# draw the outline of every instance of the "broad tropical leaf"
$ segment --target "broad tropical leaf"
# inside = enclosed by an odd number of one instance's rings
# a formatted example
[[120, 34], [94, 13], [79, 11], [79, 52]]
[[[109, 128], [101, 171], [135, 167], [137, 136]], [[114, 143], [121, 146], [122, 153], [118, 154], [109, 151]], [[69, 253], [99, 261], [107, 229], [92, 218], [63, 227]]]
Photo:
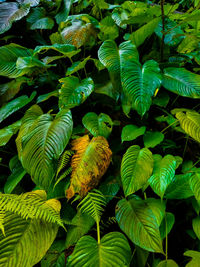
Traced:
[[[48, 222], [49, 216], [54, 217], [59, 217], [59, 212], [61, 207], [59, 201], [53, 199], [46, 201], [43, 200], [43, 192], [36, 191], [36, 192], [27, 193], [23, 196], [7, 195], [0, 196], [1, 204], [1, 209], [6, 210], [3, 223], [5, 232], [5, 236], [0, 232], [0, 267], [9, 267], [13, 266], [20, 267], [31, 267], [40, 261], [50, 247], [56, 236], [58, 228], [58, 225], [52, 222]], [[39, 213], [41, 218], [39, 220]], [[21, 214], [19, 210], [19, 209], [21, 209]], [[31, 250], [30, 254], [29, 248]]]
[[96, 31], [93, 24], [90, 22], [87, 23], [81, 20], [75, 20], [77, 21], [73, 21], [71, 26], [68, 26], [63, 29], [61, 33], [62, 38], [65, 44], [71, 44], [78, 48], [84, 45], [88, 45], [92, 44], [96, 37]]
[[160, 200], [152, 199], [142, 200], [135, 197], [129, 200], [123, 199], [118, 202], [116, 208], [116, 218], [120, 227], [122, 231], [124, 231], [134, 244], [141, 247], [146, 250], [153, 252], [163, 253], [161, 235], [160, 237], [159, 227], [161, 223], [164, 216], [165, 208], [164, 204], [159, 201]]
[[117, 38], [119, 34], [119, 31], [117, 26], [116, 26], [114, 21], [111, 16], [107, 16], [107, 17], [100, 21], [100, 30], [99, 37], [102, 41], [107, 40], [113, 40]]
[[174, 260], [169, 259], [167, 260], [162, 261], [155, 267], [178, 267], [178, 266]]
[[148, 181], [150, 185], [156, 194], [160, 196], [161, 198], [162, 199], [164, 195], [167, 188], [172, 181], [175, 175], [176, 163], [176, 159], [171, 155], [167, 155], [163, 158], [159, 155], [155, 155], [154, 158], [154, 166], [152, 175], [149, 179]]
[[101, 192], [102, 191], [96, 190], [94, 189], [93, 191], [89, 192], [88, 193], [86, 197], [79, 203], [78, 207], [79, 207], [81, 212], [90, 215], [96, 222], [100, 222], [100, 219], [106, 205], [105, 197], [104, 196]]
[[145, 185], [152, 173], [153, 169], [153, 159], [151, 151], [146, 148], [140, 149], [140, 147], [136, 145], [132, 145], [134, 146], [129, 147], [125, 154], [124, 154], [121, 165], [121, 176], [123, 188], [125, 196], [127, 196], [134, 193]]
[[24, 75], [25, 71], [22, 69], [17, 69], [16, 64], [18, 57], [26, 57], [31, 56], [31, 51], [26, 48], [16, 44], [12, 43], [11, 44], [0, 47], [0, 75], [2, 76], [6, 76], [10, 78], [15, 78]]
[[189, 181], [190, 187], [197, 201], [198, 200], [199, 202], [200, 198], [200, 173], [196, 172], [193, 174], [192, 175]]
[[77, 61], [73, 63], [71, 67], [68, 67], [66, 74], [66, 76], [68, 76], [74, 74], [76, 72], [77, 72], [82, 69], [85, 68], [86, 63], [87, 63], [90, 58], [90, 56], [87, 57], [81, 61]]
[[98, 116], [96, 113], [92, 112], [89, 112], [83, 117], [82, 122], [84, 126], [94, 137], [101, 136], [108, 138], [110, 134], [112, 131], [113, 124], [112, 120], [109, 116], [109, 115], [102, 113]]
[[198, 251], [189, 250], [185, 252], [184, 255], [185, 256], [191, 257], [193, 259], [185, 266], [187, 267], [191, 267], [198, 266], [200, 261], [200, 252]]
[[120, 62], [121, 72], [121, 77], [122, 87], [124, 92], [130, 100], [132, 104], [132, 108], [137, 111], [138, 114], [142, 116], [149, 110], [152, 100], [151, 100], [154, 94], [156, 89], [160, 87], [161, 83], [161, 79], [160, 70], [157, 62], [153, 60], [146, 61], [142, 67], [140, 63], [135, 61], [134, 59], [128, 58], [126, 53], [122, 53]]
[[194, 195], [194, 194], [190, 187], [190, 179], [192, 175], [192, 173], [188, 173], [184, 174], [176, 175], [175, 176], [173, 180], [169, 185], [167, 188], [165, 196], [168, 199], [185, 199], [190, 197]]
[[110, 163], [112, 153], [110, 149], [109, 150], [109, 145], [105, 138], [101, 136], [93, 137], [91, 141], [88, 135], [83, 136], [77, 139], [73, 140], [72, 145], [72, 150], [76, 151], [72, 158], [72, 162], [71, 164], [72, 168], [71, 183], [69, 188], [67, 191], [67, 198], [69, 199], [73, 197], [75, 193], [79, 193], [81, 196], [85, 196], [89, 190], [94, 188], [99, 182], [102, 177], [106, 171]]
[[3, 146], [7, 144], [11, 137], [15, 134], [16, 134], [19, 129], [21, 125], [21, 120], [20, 120], [2, 129], [0, 129], [0, 146]]
[[153, 148], [159, 144], [164, 140], [164, 134], [160, 132], [154, 132], [148, 131], [144, 134], [143, 138], [144, 142], [144, 146], [148, 148]]
[[6, 104], [1, 108], [0, 109], [0, 122], [1, 122], [9, 116], [23, 107], [29, 103], [33, 100], [36, 94], [36, 93], [34, 90], [29, 98], [27, 95], [23, 95], [19, 97], [12, 100]]
[[18, 152], [19, 157], [25, 170], [30, 174], [34, 182], [38, 185], [44, 188], [48, 188], [51, 183], [56, 171], [56, 163], [58, 159], [64, 150], [71, 136], [73, 123], [72, 120], [71, 111], [63, 109], [56, 115], [55, 119], [49, 114], [44, 114], [38, 105], [34, 105], [25, 113], [19, 133], [16, 141]]
[[62, 108], [72, 108], [79, 105], [83, 103], [89, 95], [93, 92], [94, 88], [94, 83], [92, 79], [91, 78], [87, 78], [83, 80], [79, 81], [79, 78], [78, 78], [74, 76], [70, 76], [72, 77], [68, 77], [60, 79], [59, 81], [62, 85], [60, 90], [59, 91], [59, 106]]
[[58, 24], [62, 22], [62, 21], [66, 21], [67, 18], [69, 14], [71, 6], [74, 1], [72, 0], [66, 0], [62, 1], [61, 7], [59, 13], [57, 13], [56, 17], [55, 15], [56, 21]]
[[48, 15], [46, 11], [43, 7], [37, 7], [33, 9], [32, 10], [27, 19], [27, 22], [30, 23], [30, 28], [31, 30], [40, 29], [52, 29], [54, 25], [54, 20], [52, 18], [48, 17]]
[[130, 124], [131, 125], [125, 125], [127, 126], [123, 127], [121, 137], [122, 142], [126, 141], [130, 141], [134, 140], [138, 137], [144, 134], [146, 129], [146, 127], [145, 126], [139, 127], [138, 127], [134, 125]]
[[172, 110], [172, 112], [173, 115], [174, 113], [179, 122], [182, 129], [195, 140], [198, 142], [200, 142], [200, 114], [193, 110], [176, 109]]
[[20, 5], [19, 3], [15, 2], [9, 2], [5, 3], [0, 3], [0, 34], [1, 34], [7, 31], [11, 28], [13, 22], [19, 20], [28, 14], [30, 9], [30, 5], [28, 4], [24, 4]]
[[81, 238], [78, 242], [70, 259], [69, 263], [69, 267], [80, 267], [84, 266], [86, 267], [93, 266], [98, 267], [102, 266], [106, 267], [115, 266], [123, 267], [125, 266], [129, 266], [130, 261], [131, 257], [131, 251], [130, 247], [126, 238], [122, 233], [116, 232], [111, 232], [103, 236], [99, 245], [94, 238], [90, 236], [85, 236]]
[[165, 67], [162, 81], [162, 85], [168, 90], [181, 96], [183, 96], [193, 98], [200, 98], [200, 75], [191, 72], [183, 68], [174, 68], [170, 67], [172, 68], [166, 68]]
[[136, 47], [140, 46], [145, 40], [147, 38], [153, 34], [160, 20], [161, 20], [160, 17], [152, 19], [150, 22], [149, 22], [141, 27], [130, 35], [129, 39], [136, 45]]

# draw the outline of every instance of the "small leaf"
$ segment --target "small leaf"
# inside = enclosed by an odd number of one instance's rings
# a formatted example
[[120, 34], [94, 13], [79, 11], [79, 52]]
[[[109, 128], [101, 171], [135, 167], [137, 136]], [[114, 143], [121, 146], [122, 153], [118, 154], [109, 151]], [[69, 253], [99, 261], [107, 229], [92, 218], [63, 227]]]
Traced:
[[192, 257], [192, 260], [185, 266], [187, 267], [191, 267], [198, 266], [200, 261], [200, 252], [198, 251], [189, 250], [185, 252], [184, 255], [185, 256]]
[[65, 78], [63, 78], [58, 81], [61, 83], [61, 88], [59, 91], [59, 106], [63, 108], [64, 107], [69, 109], [77, 106], [83, 103], [92, 92], [93, 92], [94, 88], [94, 83], [92, 79], [91, 78], [87, 78], [80, 81], [77, 77], [73, 76]]
[[68, 67], [66, 74], [66, 76], [71, 75], [80, 70], [84, 68], [85, 68], [86, 63], [87, 63], [90, 58], [90, 56], [86, 57], [88, 58], [85, 58], [81, 61], [74, 62], [71, 67]]
[[37, 45], [35, 49], [34, 50], [34, 55], [41, 54], [46, 52], [50, 50], [53, 50], [62, 54], [65, 56], [70, 58], [80, 52], [80, 49], [78, 49], [74, 46], [70, 44], [60, 44], [56, 43], [52, 45], [38, 46]]
[[0, 146], [2, 146], [6, 145], [14, 134], [16, 134], [19, 129], [21, 125], [21, 120], [20, 120], [2, 129], [0, 129]]
[[123, 199], [119, 201], [116, 207], [116, 218], [122, 231], [124, 231], [134, 244], [148, 251], [153, 252], [163, 253], [161, 235], [160, 237], [159, 227], [164, 216], [165, 206], [158, 200], [152, 199], [142, 200], [135, 197], [129, 200]]
[[151, 151], [146, 148], [140, 149], [140, 147], [136, 145], [132, 145], [134, 146], [129, 147], [125, 154], [124, 154], [121, 165], [121, 176], [123, 188], [125, 196], [132, 194], [140, 189], [145, 185], [152, 173], [153, 169], [153, 159]]
[[196, 218], [192, 220], [192, 224], [193, 228], [194, 231], [199, 240], [200, 240], [200, 217], [196, 217]]
[[164, 140], [164, 134], [160, 132], [155, 132], [147, 131], [144, 135], [143, 139], [144, 141], [144, 146], [148, 148], [150, 147], [153, 148], [159, 144]]
[[103, 136], [107, 139], [112, 131], [113, 123], [111, 118], [106, 114], [102, 113], [98, 116], [96, 113], [92, 112], [89, 112], [83, 117], [82, 122], [85, 128], [89, 130], [92, 135], [96, 137], [99, 136]]
[[[166, 234], [168, 235], [170, 232], [173, 226], [175, 221], [175, 217], [172, 213], [168, 212], [166, 212], [165, 217], [164, 217], [162, 222], [160, 226], [160, 230], [161, 238], [162, 239], [166, 238]], [[167, 227], [167, 232], [166, 230]]]
[[138, 137], [144, 134], [146, 129], [146, 127], [145, 126], [139, 127], [138, 127], [134, 125], [130, 124], [131, 125], [125, 125], [127, 126], [123, 127], [121, 137], [122, 142], [126, 141], [130, 141], [134, 140]]
[[170, 259], [162, 261], [155, 267], [178, 267], [178, 266], [175, 261], [174, 261]]

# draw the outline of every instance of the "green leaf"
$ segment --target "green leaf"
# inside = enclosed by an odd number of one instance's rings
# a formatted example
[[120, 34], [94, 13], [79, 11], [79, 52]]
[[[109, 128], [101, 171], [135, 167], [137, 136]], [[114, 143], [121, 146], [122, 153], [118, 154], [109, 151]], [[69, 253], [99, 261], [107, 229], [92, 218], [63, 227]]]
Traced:
[[51, 67], [56, 65], [48, 65], [42, 61], [39, 60], [33, 56], [29, 56], [31, 57], [19, 57], [16, 62], [16, 65], [17, 69], [22, 70], [26, 73], [28, 74], [29, 73], [34, 71], [35, 69], [40, 68], [46, 68]]
[[144, 134], [143, 138], [144, 142], [144, 146], [148, 148], [150, 147], [153, 148], [159, 144], [164, 140], [164, 134], [160, 132], [154, 132], [148, 131]]
[[7, 2], [5, 3], [0, 3], [0, 34], [1, 34], [7, 31], [11, 28], [13, 22], [19, 20], [28, 14], [30, 9], [30, 5], [24, 4], [20, 5], [19, 3], [15, 2]]
[[197, 200], [199, 201], [200, 199], [200, 173], [195, 172], [191, 177], [189, 181], [190, 186], [192, 191], [193, 192], [196, 199]]
[[123, 127], [121, 137], [122, 142], [126, 141], [130, 141], [134, 140], [138, 137], [144, 134], [146, 129], [146, 127], [145, 126], [139, 127], [138, 127], [134, 125], [130, 124], [131, 125], [125, 125], [127, 126]]
[[84, 68], [85, 68], [86, 63], [87, 63], [90, 58], [90, 56], [88, 56], [88, 57], [84, 59], [81, 61], [74, 62], [71, 67], [68, 67], [66, 74], [66, 76], [71, 75], [76, 72]]
[[151, 151], [146, 148], [140, 149], [140, 147], [136, 145], [132, 145], [134, 146], [129, 147], [125, 154], [124, 154], [121, 165], [121, 176], [123, 188], [125, 196], [127, 196], [134, 193], [140, 189], [145, 185], [152, 173], [153, 169], [153, 159]]
[[195, 140], [198, 142], [200, 142], [200, 135], [199, 137], [200, 129], [200, 123], [199, 125], [200, 119], [200, 114], [193, 110], [181, 109], [175, 109], [171, 111], [172, 114], [176, 114], [175, 115], [179, 122], [181, 127], [185, 132], [185, 133], [189, 135]]
[[153, 252], [163, 253], [161, 235], [160, 237], [159, 227], [162, 221], [164, 215], [165, 209], [165, 205], [158, 200], [154, 199], [141, 200], [135, 197], [129, 200], [123, 199], [119, 201], [116, 207], [116, 218], [122, 231], [124, 231], [134, 244], [148, 251]]
[[161, 93], [160, 91], [153, 100], [153, 104], [154, 104], [161, 107], [166, 107], [169, 102], [170, 98], [167, 92], [165, 91], [161, 91]]
[[12, 100], [1, 108], [0, 109], [0, 122], [1, 122], [9, 116], [23, 107], [32, 101], [36, 94], [36, 93], [37, 92], [33, 91], [29, 99], [28, 96], [24, 95], [17, 98], [13, 100]]
[[66, 20], [68, 16], [72, 5], [74, 1], [72, 0], [63, 0], [62, 3], [59, 13], [57, 13], [56, 17], [55, 15], [56, 21], [59, 25], [62, 21], [66, 21]]
[[101, 20], [100, 23], [100, 30], [99, 37], [102, 41], [107, 40], [113, 40], [117, 38], [119, 34], [119, 32], [118, 28], [115, 23], [111, 16], [107, 16]]
[[14, 134], [16, 134], [19, 129], [21, 125], [21, 120], [20, 120], [2, 129], [0, 129], [0, 146], [2, 146], [6, 145]]
[[56, 91], [52, 91], [46, 94], [40, 95], [38, 97], [36, 102], [37, 104], [47, 100], [51, 97], [54, 96], [54, 97], [58, 97], [59, 95], [59, 94], [58, 90], [54, 90]]
[[94, 189], [93, 191], [89, 192], [88, 193], [86, 197], [79, 203], [78, 207], [79, 207], [81, 212], [89, 215], [98, 223], [100, 220], [102, 214], [106, 205], [105, 197], [104, 196], [101, 192], [101, 191]]
[[98, 116], [96, 113], [92, 112], [89, 112], [83, 117], [82, 122], [85, 128], [88, 129], [91, 134], [96, 137], [97, 136], [103, 136], [107, 139], [112, 131], [113, 123], [111, 118], [106, 114], [102, 113]]
[[58, 81], [62, 84], [60, 91], [59, 89], [59, 106], [63, 108], [63, 107], [68, 108], [72, 108], [81, 104], [86, 100], [89, 95], [93, 92], [94, 88], [94, 83], [92, 79], [91, 78], [87, 78], [80, 81], [77, 77], [73, 76], [71, 77], [63, 78]]
[[46, 11], [43, 7], [38, 7], [31, 10], [33, 11], [28, 15], [27, 22], [31, 24], [30, 27], [31, 30], [40, 29], [52, 29], [54, 25], [54, 20], [51, 18], [47, 16]]
[[[160, 226], [160, 230], [161, 238], [162, 239], [166, 238], [166, 234], [168, 235], [170, 232], [173, 226], [175, 221], [175, 217], [172, 213], [168, 212], [166, 212], [165, 217], [164, 217], [162, 222]], [[167, 227], [167, 232], [166, 230]]]
[[94, 219], [89, 215], [84, 213], [83, 215], [79, 209], [77, 213], [74, 217], [69, 224], [68, 222], [69, 226], [67, 228], [66, 244], [65, 242], [66, 248], [67, 248], [76, 244], [79, 239], [84, 235], [88, 233], [91, 228], [95, 223]]
[[154, 164], [153, 173], [149, 180], [148, 181], [154, 192], [162, 198], [160, 199], [162, 199], [164, 195], [167, 188], [172, 181], [175, 175], [176, 163], [176, 159], [171, 155], [167, 155], [163, 158], [159, 155], [155, 155], [154, 158]]
[[126, 54], [121, 53], [121, 75], [122, 87], [125, 93], [130, 100], [132, 104], [132, 108], [137, 111], [139, 115], [143, 116], [149, 109], [151, 104], [151, 99], [154, 94], [156, 89], [160, 87], [161, 81], [160, 70], [157, 62], [153, 60], [146, 61], [142, 67], [139, 62], [137, 62], [133, 59], [128, 59]]
[[185, 174], [175, 175], [174, 179], [168, 187], [166, 191], [165, 197], [168, 199], [185, 199], [190, 197], [194, 195], [190, 187], [189, 181], [192, 174], [193, 173], [187, 173]]
[[163, 87], [164, 87], [168, 90], [181, 96], [183, 96], [193, 98], [200, 98], [200, 75], [191, 72], [183, 68], [175, 68], [171, 67], [169, 68], [165, 68], [164, 71], [162, 82]]
[[187, 267], [191, 267], [198, 266], [200, 261], [200, 252], [198, 251], [189, 250], [185, 252], [184, 255], [185, 256], [192, 257], [192, 260], [185, 266]]
[[178, 266], [174, 260], [169, 259], [167, 260], [162, 261], [155, 267], [178, 267]]
[[0, 47], [0, 75], [2, 76], [6, 76], [10, 78], [15, 78], [24, 75], [25, 71], [22, 70], [24, 69], [17, 69], [16, 64], [18, 57], [26, 57], [31, 56], [31, 51], [26, 48], [16, 44], [12, 43], [11, 44]]
[[34, 105], [25, 113], [19, 133], [16, 141], [18, 152], [19, 157], [23, 167], [31, 176], [34, 182], [38, 185], [42, 187], [47, 189], [50, 185], [56, 171], [56, 164], [58, 159], [64, 150], [71, 136], [73, 123], [71, 113], [69, 110], [61, 110], [56, 116], [54, 120], [50, 114], [44, 114], [38, 105]]
[[193, 229], [195, 233], [199, 240], [200, 238], [200, 217], [196, 217], [196, 218], [192, 220], [192, 223]]
[[101, 266], [108, 267], [112, 265], [121, 267], [128, 266], [131, 258], [131, 251], [130, 247], [126, 238], [122, 233], [116, 232], [111, 232], [105, 235], [104, 235], [99, 245], [93, 237], [89, 236], [85, 236], [81, 238], [78, 242], [70, 259], [69, 263], [69, 267], [77, 267], [88, 266], [86, 267], [92, 266], [99, 267]]
[[12, 173], [8, 176], [7, 180], [4, 186], [4, 191], [6, 194], [10, 194], [14, 190], [17, 185], [22, 179], [26, 173], [26, 172], [23, 168], [20, 162], [17, 157], [17, 160], [15, 164], [11, 169]]
[[67, 57], [71, 58], [72, 57], [81, 51], [74, 46], [70, 44], [58, 44], [56, 43], [52, 45], [38, 46], [37, 45], [35, 49], [34, 50], [34, 55], [45, 53], [50, 50], [53, 50], [62, 54]]
[[137, 30], [131, 34], [129, 39], [133, 42], [136, 46], [137, 47], [144, 43], [144, 42], [146, 39], [147, 38], [153, 34], [157, 26], [161, 19], [158, 17], [153, 19], [149, 22], [143, 26], [142, 26]]

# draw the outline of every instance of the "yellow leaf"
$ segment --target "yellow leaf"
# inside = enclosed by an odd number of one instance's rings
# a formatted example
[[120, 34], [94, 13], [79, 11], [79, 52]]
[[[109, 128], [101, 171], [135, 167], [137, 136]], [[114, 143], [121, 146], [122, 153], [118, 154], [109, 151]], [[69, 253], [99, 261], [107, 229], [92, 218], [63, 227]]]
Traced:
[[102, 136], [94, 137], [90, 140], [88, 135], [83, 136], [77, 139], [72, 142], [72, 150], [76, 151], [72, 159], [72, 170], [71, 181], [70, 186], [66, 193], [67, 193], [67, 198], [69, 199], [73, 197], [76, 192], [82, 197], [86, 195], [88, 191], [96, 187], [110, 164], [112, 152], [109, 148], [109, 145], [106, 139]]

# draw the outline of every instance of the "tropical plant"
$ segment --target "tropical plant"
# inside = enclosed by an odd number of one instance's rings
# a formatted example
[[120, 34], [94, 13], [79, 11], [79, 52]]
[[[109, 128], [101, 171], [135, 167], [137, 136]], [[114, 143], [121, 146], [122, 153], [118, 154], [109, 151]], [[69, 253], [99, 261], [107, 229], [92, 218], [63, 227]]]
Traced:
[[200, 0], [148, 0], [133, 1], [117, 0], [1, 0], [0, 5], [0, 164], [0, 267], [27, 267], [35, 266], [48, 267], [83, 266], [128, 267], [199, 266], [200, 256], [200, 155], [199, 151], [200, 135], [200, 113], [199, 109], [200, 87], [200, 36], [199, 32]]

